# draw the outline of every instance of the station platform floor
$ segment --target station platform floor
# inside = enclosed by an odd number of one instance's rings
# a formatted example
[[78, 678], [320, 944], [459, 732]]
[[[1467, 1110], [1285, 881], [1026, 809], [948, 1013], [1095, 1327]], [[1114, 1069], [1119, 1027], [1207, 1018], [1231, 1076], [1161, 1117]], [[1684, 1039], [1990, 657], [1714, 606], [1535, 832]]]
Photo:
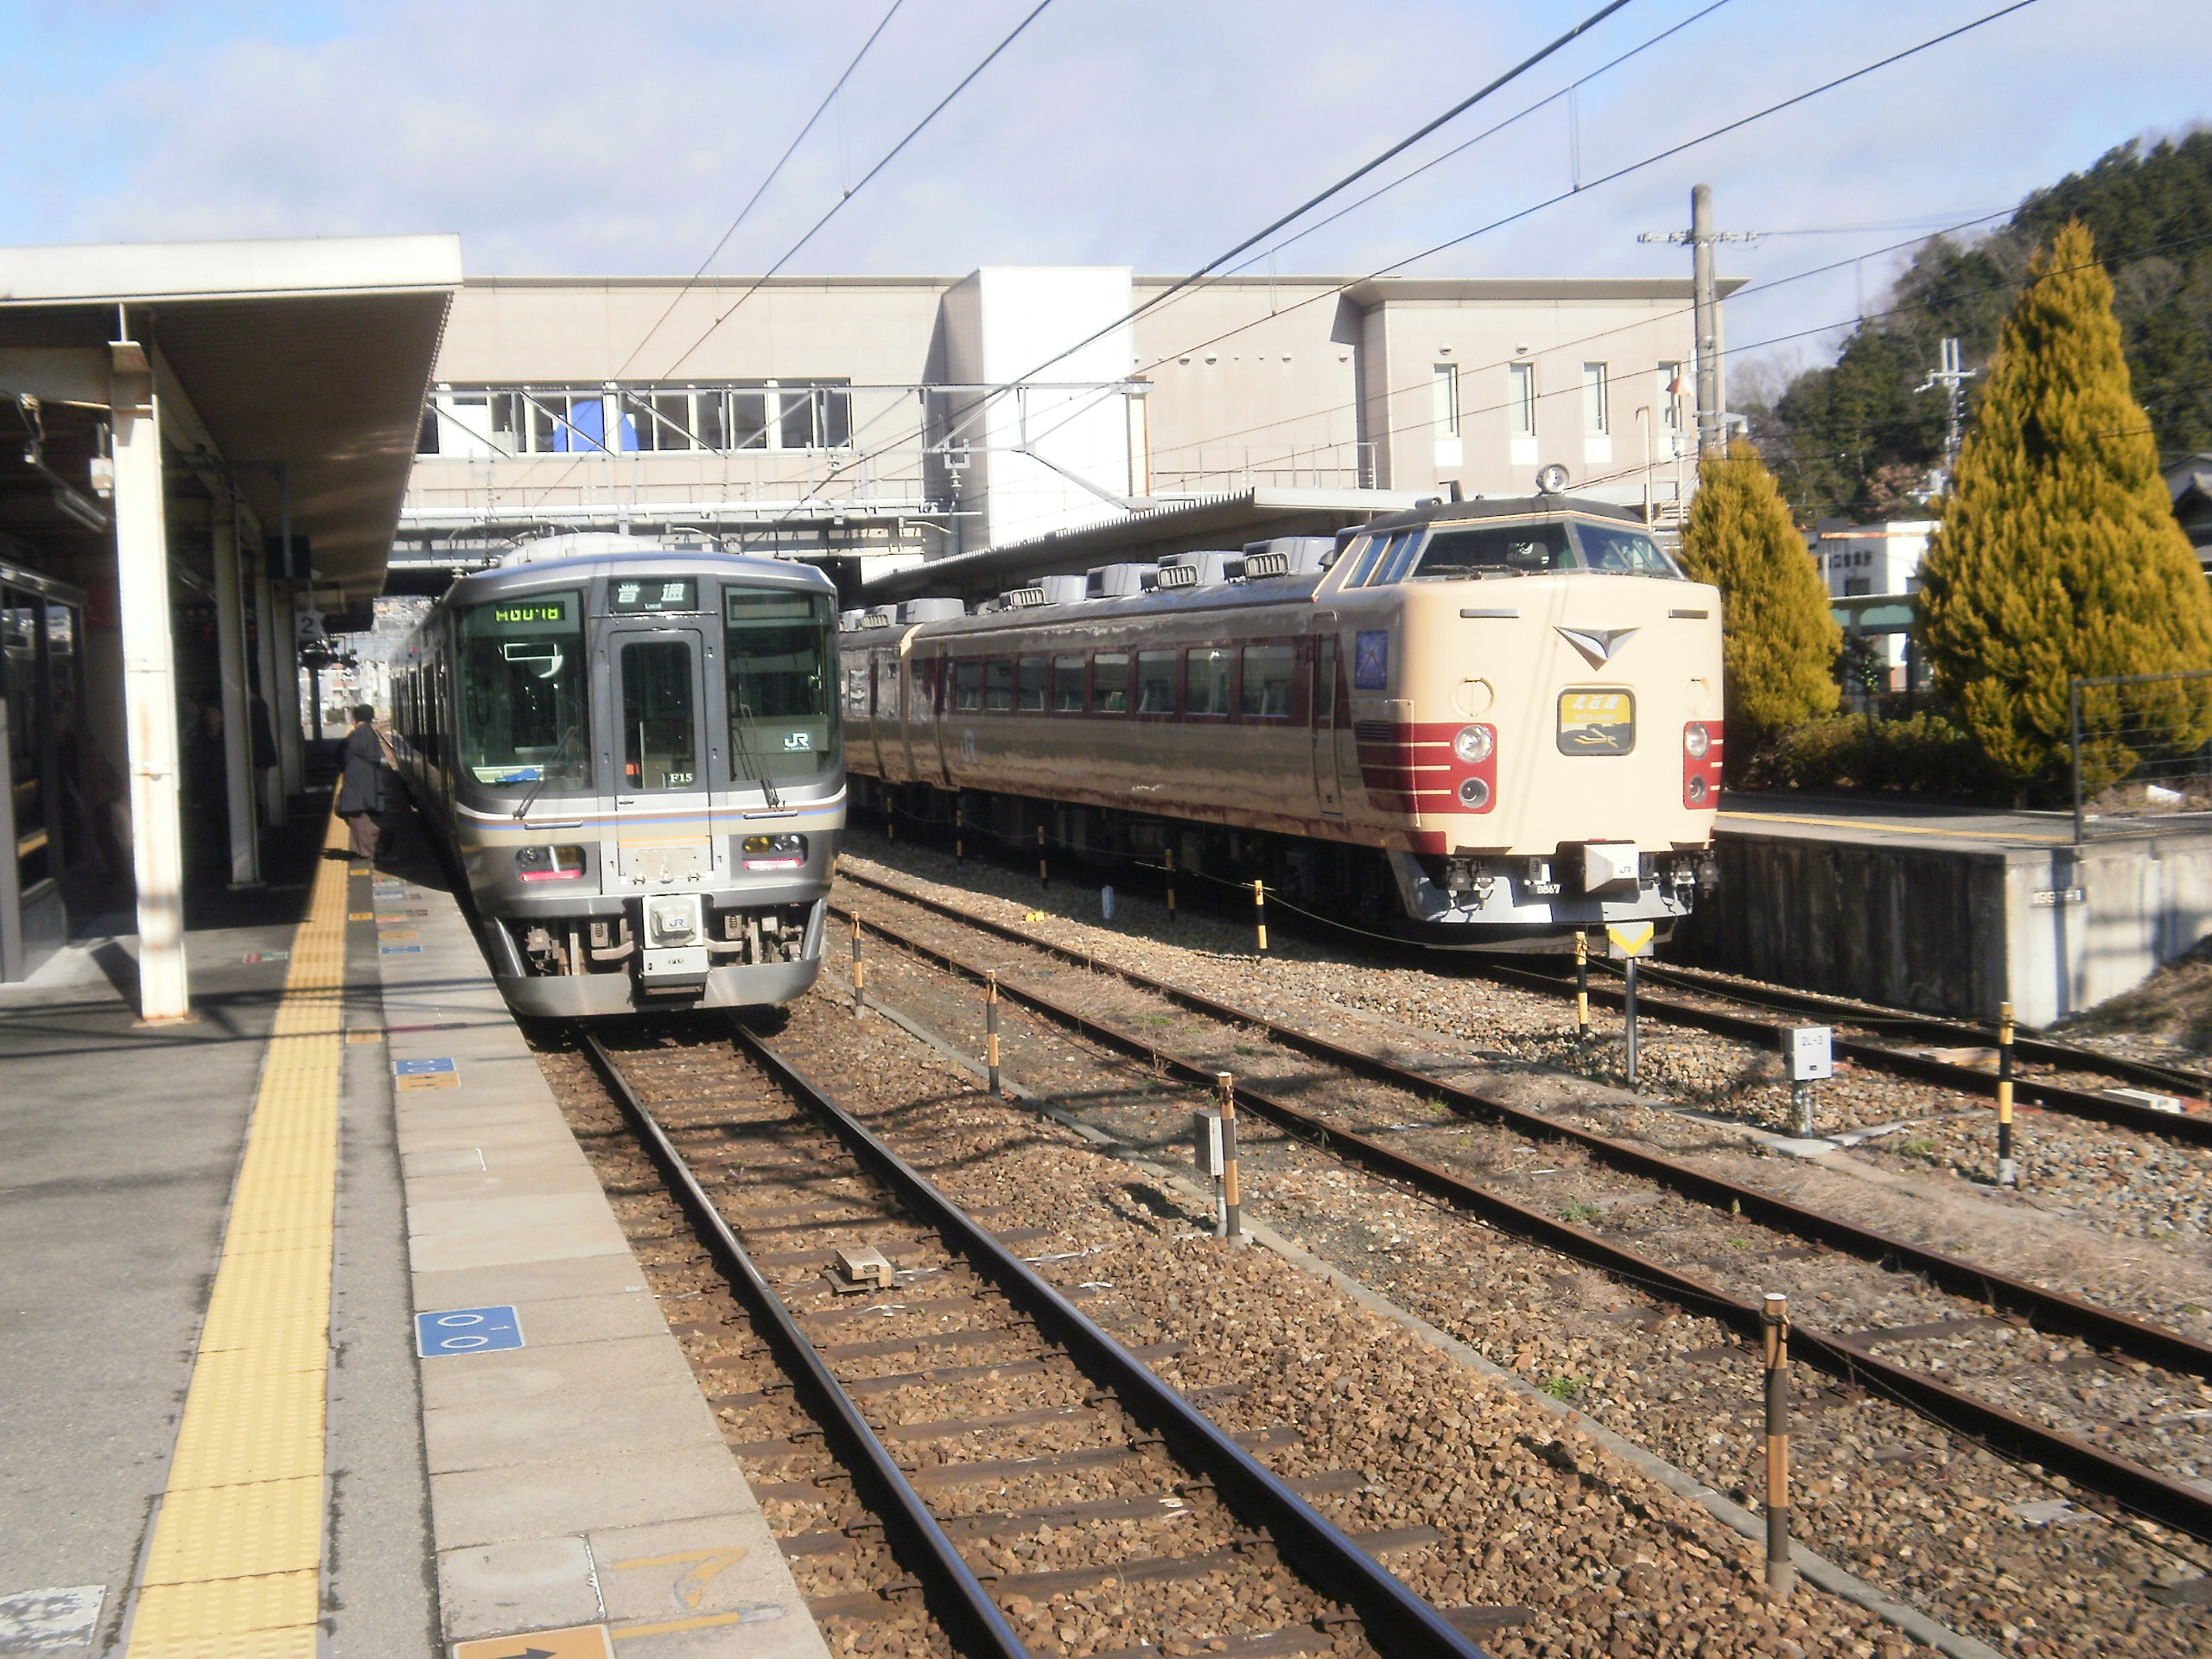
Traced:
[[378, 873], [344, 855], [342, 831], [325, 817], [257, 895], [228, 895], [187, 927], [195, 1020], [157, 1027], [136, 1022], [128, 937], [73, 949], [0, 995], [0, 1653], [136, 1659], [392, 1659], [396, 1656], [825, 1659], [827, 1651], [615, 1217], [489, 978], [461, 911], [411, 830]]
[[1909, 802], [1731, 791], [1723, 796], [1716, 825], [1719, 835], [1751, 831], [1805, 840], [1948, 848], [1974, 845], [1991, 849], [2046, 847], [2073, 844], [2073, 823], [2070, 812], [1925, 805]]

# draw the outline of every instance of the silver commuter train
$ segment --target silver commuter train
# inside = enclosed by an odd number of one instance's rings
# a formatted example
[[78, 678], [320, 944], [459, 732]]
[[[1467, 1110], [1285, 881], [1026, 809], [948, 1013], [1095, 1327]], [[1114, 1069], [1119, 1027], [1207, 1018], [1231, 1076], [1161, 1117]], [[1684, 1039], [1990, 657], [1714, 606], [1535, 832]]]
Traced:
[[648, 1009], [779, 1005], [806, 991], [820, 973], [823, 914], [846, 806], [842, 738], [832, 683], [836, 601], [833, 584], [811, 566], [727, 555], [709, 546], [607, 535], [571, 535], [525, 544], [498, 568], [456, 581], [407, 639], [393, 663], [395, 747], [431, 831], [447, 844], [469, 885], [501, 993], [519, 1014], [562, 1017], [625, 1014]]

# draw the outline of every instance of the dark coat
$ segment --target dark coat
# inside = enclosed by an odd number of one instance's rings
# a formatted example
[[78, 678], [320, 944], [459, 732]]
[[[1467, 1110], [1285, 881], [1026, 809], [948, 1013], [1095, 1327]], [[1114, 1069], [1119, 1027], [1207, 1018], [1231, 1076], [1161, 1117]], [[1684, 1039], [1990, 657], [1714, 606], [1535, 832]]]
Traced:
[[382, 747], [372, 726], [357, 723], [344, 741], [341, 750], [343, 767], [337, 811], [342, 816], [359, 813], [379, 814], [387, 809], [386, 769]]

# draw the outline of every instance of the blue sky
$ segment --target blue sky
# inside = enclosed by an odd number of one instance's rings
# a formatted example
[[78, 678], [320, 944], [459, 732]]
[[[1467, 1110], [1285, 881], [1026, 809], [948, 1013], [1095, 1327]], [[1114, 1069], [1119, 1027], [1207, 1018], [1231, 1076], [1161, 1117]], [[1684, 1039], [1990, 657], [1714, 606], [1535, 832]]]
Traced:
[[[0, 1], [0, 243], [458, 231], [476, 273], [692, 270], [890, 2], [821, 0], [802, 6], [657, 0], [192, 5], [150, 0]], [[795, 270], [960, 272], [987, 263], [1104, 263], [1179, 272], [1205, 259], [1450, 104], [1591, 10], [1598, 0], [1056, 0], [1018, 43], [794, 262]], [[1798, 232], [1726, 251], [1724, 270], [1764, 283], [1839, 260], [1842, 268], [1748, 296], [1730, 308], [1732, 346], [1815, 331], [1751, 356], [1817, 361], [1865, 293], [1875, 299], [1903, 256], [1878, 251], [1922, 228], [1999, 209], [2126, 139], [2212, 119], [2212, 8], [2196, 0], [2044, 0], [1847, 87], [1408, 266], [1414, 272], [1484, 276], [1676, 274], [1685, 257], [1634, 238], [1684, 222], [1690, 184], [1711, 181], [1727, 226]], [[1547, 200], [1588, 181], [1995, 9], [2001, 0], [1640, 0], [1411, 154], [1414, 165], [1580, 79], [1572, 123], [1563, 98], [1274, 256], [1281, 271], [1366, 272]], [[731, 272], [765, 267], [1020, 16], [1035, 0], [905, 0], [873, 54], [720, 262]], [[1679, 31], [1603, 73], [1606, 61], [1679, 23]]]

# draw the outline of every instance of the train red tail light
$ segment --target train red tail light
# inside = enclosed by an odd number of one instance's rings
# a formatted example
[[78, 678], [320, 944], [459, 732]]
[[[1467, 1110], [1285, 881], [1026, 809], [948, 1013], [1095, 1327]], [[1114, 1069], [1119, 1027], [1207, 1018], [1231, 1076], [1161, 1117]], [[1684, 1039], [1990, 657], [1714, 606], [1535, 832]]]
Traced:
[[564, 880], [582, 878], [587, 873], [584, 849], [577, 845], [537, 845], [524, 846], [514, 852], [518, 877], [524, 881]]
[[1697, 810], [1717, 808], [1723, 767], [1723, 728], [1719, 721], [1692, 721], [1684, 727], [1682, 800], [1685, 806]]

